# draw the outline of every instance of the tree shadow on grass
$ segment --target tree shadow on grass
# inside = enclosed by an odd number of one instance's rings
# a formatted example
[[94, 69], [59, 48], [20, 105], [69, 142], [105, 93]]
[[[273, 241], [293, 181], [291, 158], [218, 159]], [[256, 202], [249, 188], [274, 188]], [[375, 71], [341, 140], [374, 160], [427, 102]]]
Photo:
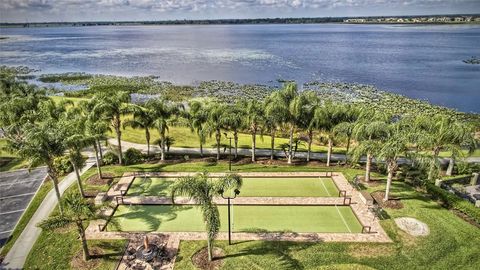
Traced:
[[179, 215], [177, 213], [181, 211], [186, 211], [194, 207], [188, 207], [184, 206], [180, 207], [168, 206], [141, 206], [133, 205], [131, 206], [125, 206], [130, 208], [129, 212], [113, 216], [110, 222], [110, 226], [115, 230], [119, 231], [123, 231], [122, 226], [119, 221], [119, 218], [130, 220], [140, 220], [144, 222], [147, 228], [136, 228], [136, 231], [158, 231], [162, 223], [173, 220]]

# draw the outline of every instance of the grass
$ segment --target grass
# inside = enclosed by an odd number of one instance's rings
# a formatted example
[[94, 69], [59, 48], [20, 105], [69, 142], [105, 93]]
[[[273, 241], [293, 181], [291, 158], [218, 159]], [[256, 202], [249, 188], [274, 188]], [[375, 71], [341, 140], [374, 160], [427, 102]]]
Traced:
[[[278, 232], [351, 232], [361, 232], [362, 227], [356, 218], [350, 207], [320, 206], [233, 206], [233, 221], [233, 231], [240, 232], [261, 232], [265, 231]], [[120, 231], [131, 231], [192, 232], [203, 232], [205, 228], [200, 210], [193, 206], [149, 205], [127, 206], [118, 206], [118, 208], [113, 217], [109, 230]], [[227, 231], [227, 206], [219, 206], [221, 221], [221, 231]], [[340, 214], [345, 220], [345, 224], [342, 218]]]
[[[287, 178], [280, 178], [243, 178], [243, 184], [240, 190], [239, 196], [244, 197], [333, 197], [338, 196], [338, 190], [333, 181], [329, 178], [297, 178], [293, 177]], [[129, 189], [127, 195], [136, 196], [165, 196], [167, 197], [171, 195], [171, 189], [174, 179], [162, 178], [136, 178]]]
[[5, 149], [5, 148], [7, 144], [7, 140], [5, 139], [0, 139], [0, 172], [3, 171], [7, 171], [21, 169], [28, 167], [28, 164], [26, 160], [20, 158], [16, 155], [6, 150]]
[[[480, 246], [480, 230], [464, 221], [450, 211], [444, 208], [424, 194], [416, 191], [410, 186], [403, 182], [395, 181], [392, 186], [392, 194], [402, 199], [405, 208], [396, 210], [387, 209], [388, 219], [379, 221], [394, 242], [390, 244], [366, 243], [304, 243], [253, 241], [238, 242], [231, 246], [225, 241], [216, 241], [215, 245], [220, 247], [226, 252], [222, 269], [369, 269], [477, 269], [480, 264], [480, 250], [476, 247]], [[394, 223], [393, 219], [398, 217], [412, 217], [426, 223], [430, 229], [430, 235], [423, 237], [413, 237], [398, 229]], [[175, 266], [176, 269], [194, 269], [190, 259], [193, 254], [206, 245], [205, 241], [181, 241], [180, 250]], [[369, 188], [368, 191], [384, 190], [384, 183], [374, 188]]]

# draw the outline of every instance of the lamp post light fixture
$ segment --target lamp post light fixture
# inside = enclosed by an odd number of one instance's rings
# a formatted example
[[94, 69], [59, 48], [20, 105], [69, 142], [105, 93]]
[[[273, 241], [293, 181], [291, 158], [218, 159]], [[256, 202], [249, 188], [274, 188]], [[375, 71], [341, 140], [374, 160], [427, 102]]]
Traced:
[[224, 133], [225, 136], [228, 140], [229, 138], [229, 156], [228, 154], [229, 162], [229, 171], [231, 171], [231, 166], [232, 162], [231, 155], [232, 141], [232, 137], [230, 137], [226, 134], [228, 133]]
[[231, 199], [235, 199], [237, 195], [241, 194], [239, 193], [241, 192], [237, 189], [234, 190], [234, 194], [233, 197], [227, 196], [224, 195], [224, 190], [222, 189], [218, 191], [221, 195], [223, 199], [227, 199], [228, 205], [227, 207], [228, 211], [228, 241], [230, 246], [231, 244], [231, 233], [232, 235], [231, 228], [231, 223], [230, 202]]

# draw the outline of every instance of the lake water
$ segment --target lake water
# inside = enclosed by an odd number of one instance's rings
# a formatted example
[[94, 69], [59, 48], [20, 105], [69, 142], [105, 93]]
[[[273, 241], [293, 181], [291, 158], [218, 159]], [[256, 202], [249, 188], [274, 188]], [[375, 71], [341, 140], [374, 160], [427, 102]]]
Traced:
[[193, 84], [203, 80], [223, 80], [244, 83], [270, 84], [279, 79], [293, 79], [301, 83], [314, 80], [355, 82], [374, 85], [380, 88], [415, 98], [426, 99], [433, 103], [467, 111], [480, 112], [480, 65], [464, 64], [462, 60], [475, 56], [480, 58], [480, 26], [428, 26], [319, 24], [315, 25], [225, 25], [203, 26], [130, 26], [39, 28], [0, 28], [0, 35], [10, 37], [0, 41], [0, 65], [24, 65], [38, 69], [43, 73], [83, 72], [122, 75], [157, 75], [162, 80], [185, 84]]

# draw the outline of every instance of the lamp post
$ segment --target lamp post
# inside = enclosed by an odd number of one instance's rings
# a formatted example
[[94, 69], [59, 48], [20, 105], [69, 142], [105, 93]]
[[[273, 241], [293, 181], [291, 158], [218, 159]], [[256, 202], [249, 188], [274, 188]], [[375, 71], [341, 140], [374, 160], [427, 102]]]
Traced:
[[236, 198], [236, 196], [240, 194], [240, 191], [237, 189], [234, 190], [234, 195], [233, 197], [227, 196], [224, 195], [224, 191], [223, 189], [219, 191], [223, 199], [227, 199], [228, 203], [227, 210], [228, 208], [228, 237], [229, 245], [231, 245], [231, 222], [230, 205], [230, 200]]
[[224, 133], [225, 136], [228, 140], [229, 138], [229, 157], [228, 155], [229, 161], [229, 171], [231, 171], [231, 164], [232, 162], [231, 157], [232, 137], [230, 137], [226, 134], [228, 133]]

